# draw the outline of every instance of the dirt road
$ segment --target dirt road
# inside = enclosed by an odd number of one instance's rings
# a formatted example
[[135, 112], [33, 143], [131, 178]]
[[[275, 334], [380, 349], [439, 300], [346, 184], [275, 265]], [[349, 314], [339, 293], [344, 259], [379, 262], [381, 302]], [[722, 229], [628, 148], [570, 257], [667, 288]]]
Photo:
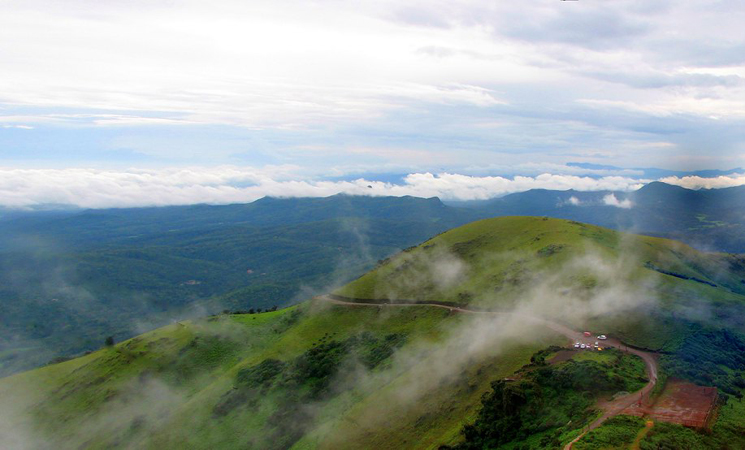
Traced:
[[[601, 416], [584, 429], [582, 433], [564, 447], [564, 450], [568, 450], [588, 432], [596, 428], [609, 418], [617, 415], [636, 402], [643, 401], [649, 394], [656, 384], [658, 370], [655, 355], [651, 353], [629, 347], [616, 339], [610, 338], [602, 342], [604, 347], [614, 347], [638, 356], [644, 361], [649, 382], [640, 390], [598, 405], [604, 411]], [[585, 336], [580, 332], [571, 329], [561, 324], [537, 317], [516, 313], [472, 310], [467, 308], [435, 303], [390, 303], [386, 301], [377, 301], [356, 302], [341, 300], [327, 295], [323, 295], [316, 298], [333, 304], [357, 307], [433, 307], [445, 309], [459, 313], [516, 316], [550, 329], [568, 338], [573, 342], [592, 343], [595, 338]]]

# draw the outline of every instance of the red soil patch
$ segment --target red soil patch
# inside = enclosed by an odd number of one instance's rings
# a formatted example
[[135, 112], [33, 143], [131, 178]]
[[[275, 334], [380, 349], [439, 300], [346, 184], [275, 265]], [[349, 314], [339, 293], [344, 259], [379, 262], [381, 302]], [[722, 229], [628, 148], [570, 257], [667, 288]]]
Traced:
[[645, 401], [636, 402], [621, 413], [640, 417], [646, 416], [659, 421], [674, 423], [693, 428], [707, 428], [714, 411], [718, 395], [716, 387], [702, 387], [687, 382], [670, 380], [661, 395], [652, 406], [644, 406]]

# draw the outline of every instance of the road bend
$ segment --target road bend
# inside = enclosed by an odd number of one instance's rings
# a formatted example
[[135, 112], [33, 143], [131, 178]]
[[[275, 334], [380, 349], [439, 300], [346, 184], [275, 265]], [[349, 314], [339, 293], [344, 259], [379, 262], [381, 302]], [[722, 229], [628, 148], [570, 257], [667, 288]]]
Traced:
[[[572, 446], [590, 431], [598, 427], [608, 419], [619, 414], [625, 409], [647, 397], [656, 384], [658, 371], [656, 356], [649, 352], [629, 347], [617, 339], [609, 338], [603, 342], [603, 347], [614, 347], [638, 356], [644, 361], [647, 375], [649, 382], [640, 390], [617, 398], [601, 405], [603, 413], [594, 421], [583, 429], [582, 433], [565, 446], [563, 450], [571, 450]], [[562, 324], [545, 319], [520, 313], [474, 310], [459, 306], [453, 306], [436, 303], [397, 303], [386, 300], [366, 300], [362, 302], [346, 301], [326, 295], [320, 295], [315, 298], [333, 304], [354, 307], [429, 307], [440, 308], [459, 313], [518, 317], [554, 331], [566, 337], [574, 342], [585, 342], [589, 339], [581, 332], [576, 331]]]

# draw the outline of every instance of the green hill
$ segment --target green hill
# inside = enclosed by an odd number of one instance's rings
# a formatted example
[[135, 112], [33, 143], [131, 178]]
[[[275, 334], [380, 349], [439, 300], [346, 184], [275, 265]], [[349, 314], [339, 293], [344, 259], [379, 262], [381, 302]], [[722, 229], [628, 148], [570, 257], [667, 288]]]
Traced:
[[[595, 414], [594, 401], [617, 390], [637, 390], [642, 378], [640, 361], [625, 355], [548, 363], [567, 339], [521, 318], [521, 314], [543, 316], [572, 327], [607, 333], [639, 346], [662, 351], [662, 376], [675, 376], [719, 387], [726, 402], [711, 435], [694, 437], [709, 449], [726, 441], [740, 449], [745, 422], [738, 418], [745, 368], [741, 318], [745, 297], [745, 268], [741, 256], [701, 253], [674, 241], [631, 235], [565, 220], [517, 217], [478, 221], [444, 233], [382, 262], [376, 269], [335, 292], [354, 301], [440, 302], [519, 313], [511, 315], [459, 314], [442, 307], [373, 305], [341, 306], [317, 298], [289, 308], [258, 314], [219, 315], [170, 325], [75, 359], [0, 379], [0, 440], [9, 448], [432, 448], [444, 445], [478, 448], [474, 442], [492, 442], [507, 448], [549, 448], [570, 441]], [[616, 421], [593, 432], [607, 441], [622, 425], [635, 434], [637, 424]], [[544, 403], [506, 401], [526, 391]], [[674, 427], [660, 429], [675, 437], [688, 431]], [[593, 386], [578, 396], [576, 386]]]
[[672, 338], [681, 319], [712, 319], [741, 330], [743, 323], [739, 312], [745, 303], [745, 258], [740, 255], [699, 252], [682, 243], [665, 239], [627, 234], [573, 221], [531, 217], [505, 217], [474, 222], [439, 235], [386, 261], [380, 266], [335, 292], [341, 296], [356, 299], [441, 301], [485, 309], [510, 310], [515, 309], [560, 320], [579, 328], [589, 327], [606, 329], [641, 347], [662, 350], [675, 345]]

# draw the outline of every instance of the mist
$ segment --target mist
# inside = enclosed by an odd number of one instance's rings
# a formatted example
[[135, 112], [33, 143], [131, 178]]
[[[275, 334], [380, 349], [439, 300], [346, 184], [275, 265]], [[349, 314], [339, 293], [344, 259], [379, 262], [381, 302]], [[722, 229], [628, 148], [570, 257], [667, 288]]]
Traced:
[[[497, 308], [495, 312], [459, 312], [442, 309], [446, 318], [442, 323], [441, 333], [437, 340], [418, 340], [396, 352], [388, 366], [382, 371], [366, 371], [359, 364], [338, 375], [338, 381], [345, 383], [350, 397], [361, 398], [366, 406], [362, 417], [351, 410], [317, 425], [314, 436], [321, 437], [327, 447], [344, 447], [346, 439], [358, 439], [360, 434], [375, 433], [397, 427], [393, 418], [406, 416], [406, 412], [415, 410], [419, 403], [450, 389], [457, 389], [465, 395], [476, 387], [467, 374], [489, 364], [504, 365], [499, 358], [516, 348], [533, 346], [536, 350], [549, 344], [567, 345], [568, 338], [548, 328], [542, 320], [572, 327], [578, 332], [597, 322], [599, 318], [631, 316], [651, 311], [658, 307], [659, 300], [655, 294], [657, 277], [640, 272], [643, 262], [639, 243], [632, 238], [621, 235], [617, 256], [611, 257], [595, 246], [588, 246], [563, 263], [560, 268], [532, 273], [519, 300]], [[421, 310], [434, 307], [423, 305], [395, 305], [397, 297], [409, 302], [412, 290], [445, 292], [465, 281], [468, 273], [480, 270], [451, 252], [436, 249], [423, 258], [422, 253], [412, 255], [405, 252], [395, 257], [399, 267], [417, 267], [416, 271], [407, 273], [404, 281], [398, 284], [394, 280], [376, 292], [392, 303], [373, 306], [348, 306], [352, 308], [376, 308], [380, 317], [392, 313], [398, 308]], [[516, 260], [541, 257], [534, 255], [506, 252], [487, 255], [488, 260]], [[499, 304], [498, 294], [490, 291], [473, 292], [473, 298], [480, 305], [488, 303]], [[308, 410], [319, 411], [324, 407], [316, 403]], [[591, 280], [590, 286], [578, 285], [577, 281]], [[318, 413], [319, 420], [323, 421], [323, 414]], [[330, 307], [319, 303], [318, 308]], [[602, 328], [596, 333], [609, 332]]]
[[[253, 404], [237, 404], [234, 414], [243, 414], [256, 434], [249, 441], [257, 445], [277, 433], [277, 426], [290, 419], [301, 443], [315, 442], [326, 448], [346, 447], [366, 436], [412, 426], [412, 419], [424, 424], [451, 413], [447, 408], [466, 408], [452, 398], [470, 398], [469, 408], [477, 408], [479, 394], [489, 389], [487, 382], [511, 375], [532, 353], [550, 345], [567, 345], [568, 338], [547, 326], [545, 320], [578, 331], [589, 330], [610, 335], [617, 324], [636, 320], [661, 308], [659, 274], [644, 267], [648, 258], [643, 241], [621, 232], [613, 241], [586, 239], [570, 247], [552, 244], [535, 251], [512, 249], [488, 252], [473, 257], [468, 245], [442, 245], [435, 240], [425, 242], [418, 250], [401, 252], [380, 264], [393, 267], [373, 290], [383, 305], [338, 306], [319, 298], [301, 304], [295, 321], [273, 325], [268, 336], [278, 336], [294, 327], [350, 310], [367, 311], [367, 321], [347, 325], [340, 337], [333, 328], [325, 330], [328, 337], [309, 348], [347, 339], [403, 316], [431, 321], [431, 329], [408, 333], [404, 344], [380, 365], [370, 369], [353, 351], [346, 354], [323, 394], [315, 398], [298, 397], [291, 384], [261, 393]], [[171, 326], [202, 338], [161, 344], [184, 346], [175, 364], [163, 372], [151, 371], [116, 388], [116, 396], [97, 407], [95, 414], [75, 418], [73, 442], [100, 437], [113, 428], [131, 448], [155, 442], [188, 444], [192, 430], [202, 430], [221, 423], [231, 416], [189, 416], [193, 408], [214, 408], [239, 389], [235, 383], [236, 370], [260, 363], [261, 358], [239, 364], [211, 380], [210, 372], [198, 373], [184, 384], [174, 383], [174, 378], [206, 343], [230, 352], [264, 348], [265, 338], [248, 334], [224, 315]], [[42, 392], [15, 404], [2, 400], [1, 410], [18, 426], [6, 427], [1, 434], [19, 448], [45, 448], [36, 406], [54, 398], [54, 392]], [[345, 229], [355, 243], [355, 250], [341, 253], [326, 286], [306, 287], [306, 295], [333, 290], [351, 276], [349, 268], [359, 264], [371, 264], [374, 256], [368, 245], [368, 231], [364, 222], [350, 221]], [[398, 300], [469, 302], [472, 313], [423, 305], [393, 305]], [[287, 417], [266, 422], [265, 409], [288, 395], [294, 399]], [[682, 304], [676, 311], [682, 316], [703, 320], [712, 316]], [[139, 358], [136, 343], [114, 350], [119, 358]], [[289, 365], [298, 354], [280, 352], [277, 358]], [[419, 416], [421, 405], [427, 405], [429, 415]], [[169, 432], [176, 423], [190, 426]], [[458, 410], [458, 414], [472, 414], [475, 410]], [[231, 432], [241, 437], [241, 431], [231, 428]], [[490, 283], [480, 283], [481, 276]]]

